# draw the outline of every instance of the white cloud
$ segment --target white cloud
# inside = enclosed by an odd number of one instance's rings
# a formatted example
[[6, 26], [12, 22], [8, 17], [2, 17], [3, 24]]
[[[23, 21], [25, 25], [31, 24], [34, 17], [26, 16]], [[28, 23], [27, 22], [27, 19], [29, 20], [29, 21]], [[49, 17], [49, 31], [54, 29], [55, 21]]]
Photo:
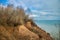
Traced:
[[15, 6], [13, 7], [22, 6], [24, 9], [25, 11], [27, 8], [27, 7], [23, 1], [19, 0], [9, 0], [8, 2], [9, 4], [13, 4]]
[[40, 11], [35, 10], [31, 10], [31, 11], [36, 13], [40, 13]]
[[32, 12], [37, 14], [37, 13], [41, 15], [45, 15], [50, 14], [52, 13], [42, 11], [32, 10]]
[[29, 15], [29, 17], [34, 18], [34, 17], [38, 17], [38, 15], [36, 15], [32, 14], [34, 15]]
[[46, 15], [50, 13], [47, 12], [39, 12], [43, 15]]

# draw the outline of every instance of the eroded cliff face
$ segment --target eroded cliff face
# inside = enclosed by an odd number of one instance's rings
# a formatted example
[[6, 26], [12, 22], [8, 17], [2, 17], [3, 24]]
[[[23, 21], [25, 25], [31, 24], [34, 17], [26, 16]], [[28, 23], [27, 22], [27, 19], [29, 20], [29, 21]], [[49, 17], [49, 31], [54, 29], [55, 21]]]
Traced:
[[43, 30], [37, 27], [33, 27], [29, 29], [30, 28], [28, 28], [23, 25], [16, 27], [8, 27], [0, 26], [0, 40], [53, 40], [52, 37]]
[[8, 28], [1, 26], [0, 27], [0, 40], [39, 40], [39, 36], [36, 34], [30, 31], [24, 26], [20, 26], [16, 28], [10, 27], [6, 27]]
[[34, 27], [30, 28], [27, 28], [32, 32], [33, 32], [37, 34], [41, 40], [44, 40], [42, 39], [47, 40], [53, 40], [49, 33], [48, 33], [40, 28], [38, 27]]

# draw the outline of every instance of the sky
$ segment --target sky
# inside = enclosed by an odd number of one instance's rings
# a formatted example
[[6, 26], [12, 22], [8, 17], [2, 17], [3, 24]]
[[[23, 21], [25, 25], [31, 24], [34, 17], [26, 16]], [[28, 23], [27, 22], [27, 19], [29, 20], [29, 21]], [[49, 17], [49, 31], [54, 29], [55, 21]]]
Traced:
[[0, 5], [1, 5], [5, 6], [9, 4], [13, 4], [15, 6], [13, 7], [21, 6], [25, 9], [23, 10], [28, 10], [28, 7], [31, 11], [31, 13], [28, 13], [31, 15], [28, 17], [31, 17], [35, 20], [60, 20], [60, 7], [59, 9], [60, 5], [59, 6], [60, 1], [58, 0], [0, 0]]

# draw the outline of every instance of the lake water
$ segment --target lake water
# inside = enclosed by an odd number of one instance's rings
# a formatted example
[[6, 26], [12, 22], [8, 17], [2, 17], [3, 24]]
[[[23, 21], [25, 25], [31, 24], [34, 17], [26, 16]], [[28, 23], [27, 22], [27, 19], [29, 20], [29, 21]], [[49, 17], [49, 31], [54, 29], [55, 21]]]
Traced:
[[60, 20], [34, 20], [35, 23], [42, 29], [49, 33], [50, 33], [51, 36], [56, 40], [60, 40], [59, 36], [60, 38]]

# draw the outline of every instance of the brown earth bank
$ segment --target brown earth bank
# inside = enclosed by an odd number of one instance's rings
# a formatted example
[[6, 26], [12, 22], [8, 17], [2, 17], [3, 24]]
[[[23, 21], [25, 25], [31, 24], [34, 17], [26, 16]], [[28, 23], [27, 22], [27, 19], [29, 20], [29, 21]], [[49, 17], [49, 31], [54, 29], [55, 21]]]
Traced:
[[6, 27], [0, 26], [0, 40], [53, 40], [51, 36], [43, 30], [38, 28], [39, 27], [36, 27], [28, 28], [23, 25], [21, 25], [17, 27]]
[[48, 33], [37, 26], [33, 21], [34, 20], [29, 19], [27, 14], [26, 16], [24, 10], [17, 7], [16, 9], [13, 9], [13, 7], [9, 5], [7, 8], [0, 7], [0, 40], [53, 40], [49, 33]]
[[0, 26], [0, 40], [39, 40], [39, 36], [36, 34], [28, 30], [25, 26], [21, 25], [21, 26], [16, 27], [18, 28], [9, 27], [5, 28], [7, 27]]

